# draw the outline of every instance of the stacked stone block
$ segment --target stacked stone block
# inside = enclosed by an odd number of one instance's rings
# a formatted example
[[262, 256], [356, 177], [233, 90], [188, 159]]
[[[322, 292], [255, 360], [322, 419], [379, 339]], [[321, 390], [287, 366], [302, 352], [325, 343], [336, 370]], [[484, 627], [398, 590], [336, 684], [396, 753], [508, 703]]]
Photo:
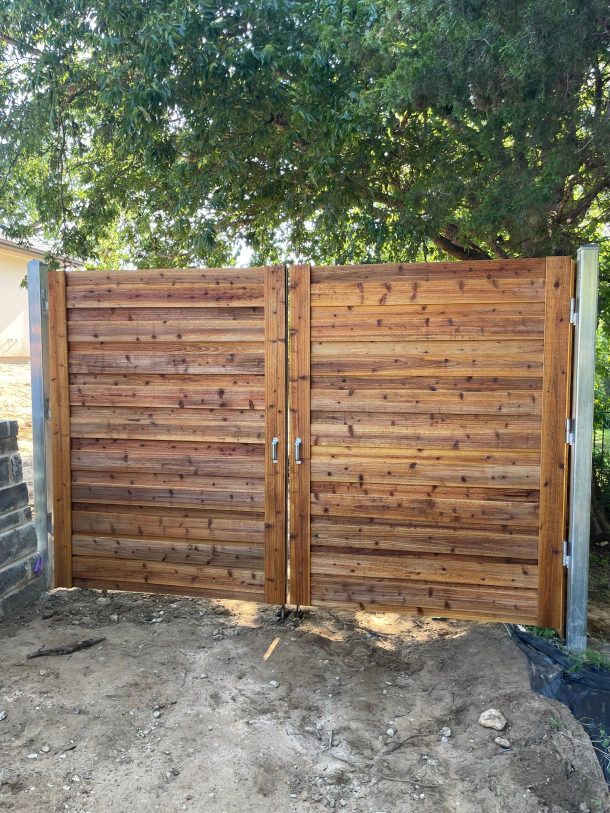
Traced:
[[21, 458], [17, 444], [18, 426], [17, 421], [0, 421], [0, 618], [7, 616], [37, 597], [44, 588], [44, 582], [35, 571], [38, 560], [37, 539], [31, 509], [28, 504], [28, 490], [23, 478]]

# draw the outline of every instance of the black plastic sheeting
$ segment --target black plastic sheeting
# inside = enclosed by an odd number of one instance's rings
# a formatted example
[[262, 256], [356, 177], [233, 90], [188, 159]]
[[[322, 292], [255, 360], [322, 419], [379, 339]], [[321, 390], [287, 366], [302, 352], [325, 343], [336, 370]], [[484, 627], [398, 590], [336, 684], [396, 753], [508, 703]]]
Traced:
[[510, 635], [528, 657], [530, 685], [533, 691], [564, 703], [588, 733], [603, 771], [606, 781], [610, 786], [610, 670], [590, 664], [583, 665], [575, 670], [578, 661], [571, 655], [559, 649], [549, 642], [526, 632], [513, 625], [507, 625]]

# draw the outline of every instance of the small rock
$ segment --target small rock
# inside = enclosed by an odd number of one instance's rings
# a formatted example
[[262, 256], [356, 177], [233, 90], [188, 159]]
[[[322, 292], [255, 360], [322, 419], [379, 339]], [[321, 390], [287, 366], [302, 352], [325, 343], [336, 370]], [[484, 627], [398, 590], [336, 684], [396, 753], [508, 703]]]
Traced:
[[446, 726], [439, 731], [439, 734], [443, 740], [444, 741], [445, 741], [452, 736], [452, 731], [450, 727]]
[[506, 739], [501, 737], [497, 737], [494, 741], [499, 747], [504, 748], [510, 748], [511, 746], [510, 741]]
[[208, 677], [207, 673], [201, 673], [200, 678], [201, 679], [207, 679]]
[[279, 682], [275, 680], [271, 680], [268, 684], [274, 688], [278, 688], [280, 684], [279, 683]]
[[55, 611], [51, 609], [44, 609], [42, 613], [42, 618], [46, 620], [51, 618], [55, 615]]
[[179, 776], [180, 775], [180, 771], [178, 768], [174, 767], [171, 769], [171, 773], [175, 776]]
[[72, 713], [76, 715], [80, 714], [80, 708], [76, 707], [75, 706], [72, 710]]
[[7, 715], [6, 714], [6, 710], [5, 712], [4, 710], [0, 712], [0, 721], [2, 721], [6, 720]]
[[111, 622], [118, 622], [118, 615], [116, 614], [111, 614], [109, 618]]
[[27, 756], [28, 759], [37, 759], [38, 757], [38, 753], [32, 753]]
[[389, 737], [393, 737], [395, 732], [393, 728], [388, 728], [386, 733]]
[[42, 752], [47, 753], [50, 751], [50, 747], [47, 745], [46, 745], [41, 748]]
[[504, 729], [507, 723], [505, 718], [498, 709], [491, 708], [481, 713], [479, 720], [479, 724], [484, 727], [500, 731]]
[[599, 542], [598, 545], [600, 547], [604, 547], [608, 545], [609, 544], [608, 541], [601, 541], [603, 542]]
[[73, 620], [72, 623], [72, 625], [78, 626], [80, 625], [80, 621], [78, 620]]
[[157, 710], [153, 712], [153, 716], [154, 718], [158, 718], [161, 716], [161, 712]]
[[112, 600], [108, 597], [103, 596], [97, 599], [97, 604], [102, 606], [106, 606], [110, 604]]

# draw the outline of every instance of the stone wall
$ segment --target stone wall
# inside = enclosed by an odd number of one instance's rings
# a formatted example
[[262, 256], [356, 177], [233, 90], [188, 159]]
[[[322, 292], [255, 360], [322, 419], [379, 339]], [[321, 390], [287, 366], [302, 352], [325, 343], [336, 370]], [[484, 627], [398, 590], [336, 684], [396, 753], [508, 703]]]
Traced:
[[0, 618], [10, 615], [35, 598], [45, 589], [44, 579], [35, 571], [39, 570], [36, 533], [31, 510], [28, 504], [28, 490], [23, 478], [21, 459], [17, 444], [18, 426], [17, 421], [0, 420]]

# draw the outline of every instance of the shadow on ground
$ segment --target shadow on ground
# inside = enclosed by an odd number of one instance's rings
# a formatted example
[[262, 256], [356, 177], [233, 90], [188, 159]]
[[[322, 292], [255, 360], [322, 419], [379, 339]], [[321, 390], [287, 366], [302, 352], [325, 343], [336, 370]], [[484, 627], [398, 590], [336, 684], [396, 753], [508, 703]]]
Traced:
[[[226, 813], [342, 810], [366, 813], [477, 811], [496, 813], [598, 811], [608, 808], [610, 799], [590, 741], [564, 706], [530, 692], [525, 659], [502, 626], [382, 615], [315, 612], [280, 622], [271, 609], [238, 602], [73, 590], [51, 593], [20, 617], [0, 625], [0, 750], [0, 809], [28, 813], [66, 810], [92, 813], [187, 810]], [[29, 652], [100, 635], [107, 636], [103, 643], [68, 656], [26, 659]], [[481, 727], [477, 718], [490, 706], [499, 709], [509, 721], [503, 733]], [[498, 734], [510, 740], [511, 750], [501, 749], [494, 741]], [[451, 727], [451, 736], [443, 741], [439, 731]]]

